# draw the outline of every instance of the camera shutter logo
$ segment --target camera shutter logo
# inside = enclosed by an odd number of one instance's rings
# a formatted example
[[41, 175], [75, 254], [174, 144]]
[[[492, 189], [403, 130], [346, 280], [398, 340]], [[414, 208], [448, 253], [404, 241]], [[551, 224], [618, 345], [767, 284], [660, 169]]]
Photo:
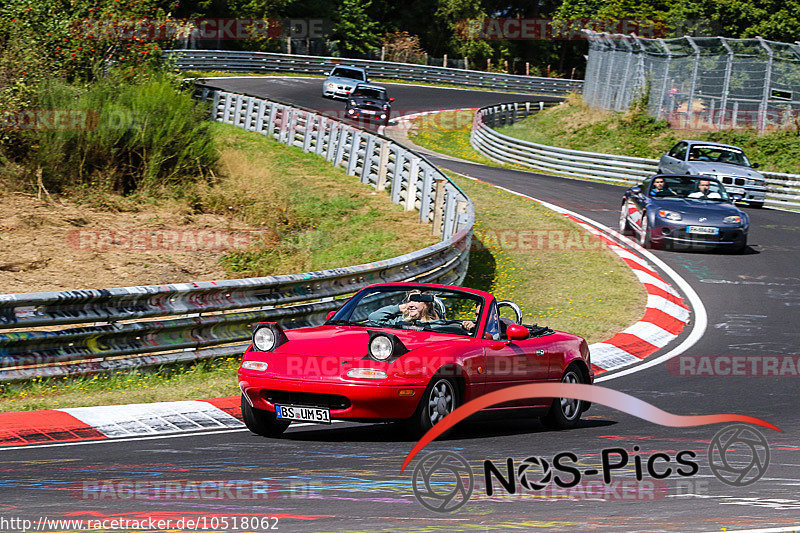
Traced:
[[720, 481], [733, 486], [744, 486], [749, 485], [760, 479], [767, 470], [770, 459], [769, 443], [761, 433], [753, 427], [745, 424], [736, 424], [724, 428], [715, 434], [709, 446], [708, 453], [709, 466], [714, 474]]
[[[531, 491], [536, 490], [540, 490], [544, 488], [550, 483], [552, 476], [552, 472], [549, 464], [544, 458], [532, 456], [525, 459], [518, 469], [518, 477], [521, 485], [526, 489]], [[542, 473], [537, 482], [530, 481], [527, 474], [532, 474], [531, 467], [534, 465], [542, 469]]]
[[423, 506], [433, 511], [446, 513], [454, 511], [468, 502], [474, 489], [474, 477], [469, 464], [463, 457], [453, 452], [437, 451], [428, 454], [418, 462], [413, 473], [412, 484], [415, 497]]

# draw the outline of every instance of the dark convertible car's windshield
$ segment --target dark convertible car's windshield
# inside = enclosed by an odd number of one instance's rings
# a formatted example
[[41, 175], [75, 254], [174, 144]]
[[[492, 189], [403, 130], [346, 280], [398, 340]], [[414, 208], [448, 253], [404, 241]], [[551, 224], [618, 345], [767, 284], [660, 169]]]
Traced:
[[704, 201], [729, 201], [729, 198], [723, 186], [713, 178], [705, 178], [701, 176], [665, 176], [652, 179], [650, 183], [649, 196], [658, 198], [678, 200], [683, 199], [692, 199]]
[[423, 287], [403, 286], [405, 287], [378, 287], [362, 291], [344, 305], [327, 323], [333, 324], [352, 325], [434, 331], [459, 335], [472, 336], [477, 332], [477, 320], [483, 301], [479, 296], [461, 291]]
[[356, 96], [370, 98], [380, 100], [387, 100], [386, 92], [378, 89], [357, 87], [350, 96]]

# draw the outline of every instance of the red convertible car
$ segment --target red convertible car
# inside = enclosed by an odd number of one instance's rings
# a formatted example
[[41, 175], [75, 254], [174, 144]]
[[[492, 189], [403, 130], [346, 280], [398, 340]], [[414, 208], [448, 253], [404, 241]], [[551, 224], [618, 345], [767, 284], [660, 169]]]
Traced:
[[[244, 422], [252, 432], [265, 436], [278, 436], [294, 421], [330, 423], [333, 418], [365, 422], [405, 420], [416, 434], [423, 433], [464, 402], [505, 387], [536, 382], [593, 383], [587, 342], [578, 336], [538, 326], [521, 324], [522, 313], [516, 303], [497, 300], [488, 292], [445, 285], [414, 283], [375, 284], [359, 291], [320, 326], [286, 330], [274, 322], [254, 323], [252, 344], [245, 353], [238, 374]], [[529, 409], [550, 427], [565, 428], [574, 427], [590, 404], [576, 399], [528, 398], [493, 406], [490, 410]], [[502, 318], [503, 308], [510, 308], [515, 318]]]

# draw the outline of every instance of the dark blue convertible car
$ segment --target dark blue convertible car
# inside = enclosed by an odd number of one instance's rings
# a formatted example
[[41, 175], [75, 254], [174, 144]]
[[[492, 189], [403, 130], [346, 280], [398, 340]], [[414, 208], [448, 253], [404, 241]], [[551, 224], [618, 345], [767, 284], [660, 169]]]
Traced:
[[625, 192], [620, 211], [620, 232], [627, 235], [637, 234], [639, 243], [645, 248], [702, 247], [724, 247], [740, 253], [746, 249], [749, 224], [749, 216], [732, 204], [734, 200], [739, 199], [737, 195], [728, 195], [723, 185], [713, 177], [686, 175], [656, 175], [645, 180], [641, 185], [632, 187]]

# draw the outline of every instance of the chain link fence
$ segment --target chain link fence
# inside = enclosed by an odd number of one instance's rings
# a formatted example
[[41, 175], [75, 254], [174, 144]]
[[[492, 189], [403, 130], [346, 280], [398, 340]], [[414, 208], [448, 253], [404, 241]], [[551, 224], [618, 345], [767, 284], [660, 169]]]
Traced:
[[676, 39], [646, 39], [631, 35], [600, 33], [584, 29], [590, 44], [583, 97], [590, 106], [619, 111], [627, 110], [636, 99], [646, 97], [649, 115], [667, 120], [673, 127], [705, 130], [728, 128], [752, 128], [760, 131], [789, 127], [800, 127], [800, 43], [791, 44], [767, 41], [759, 37], [751, 39], [731, 39], [720, 37], [684, 37]]

